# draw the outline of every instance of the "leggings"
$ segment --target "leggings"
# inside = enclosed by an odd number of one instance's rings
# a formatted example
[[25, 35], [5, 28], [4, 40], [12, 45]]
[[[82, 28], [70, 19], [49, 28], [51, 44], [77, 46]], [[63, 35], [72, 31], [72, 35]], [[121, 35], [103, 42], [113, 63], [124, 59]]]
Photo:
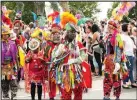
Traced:
[[103, 76], [102, 75], [102, 66], [101, 57], [100, 53], [94, 52], [94, 55], [95, 59], [98, 64], [99, 68], [99, 75]]
[[[35, 94], [36, 84], [35, 83], [31, 83], [31, 96], [32, 100], [35, 100]], [[42, 92], [42, 85], [41, 84], [37, 84], [37, 90], [38, 96], [38, 100], [41, 100]]]
[[[107, 77], [111, 75], [106, 75], [104, 79], [103, 84], [104, 96], [109, 96], [110, 98], [110, 94], [113, 86], [114, 90], [114, 97], [115, 95], [118, 99], [120, 97], [121, 89], [121, 82], [120, 75], [116, 76], [114, 75], [113, 74], [113, 78]], [[117, 77], [118, 79], [115, 78]]]
[[90, 55], [88, 55], [88, 62], [91, 66], [91, 71], [94, 72], [95, 72], [95, 68], [93, 62], [93, 57]]
[[21, 77], [21, 68], [19, 68], [18, 73], [17, 79], [18, 77], [17, 81], [19, 84]]
[[14, 98], [16, 95], [18, 87], [17, 86], [17, 81], [15, 80], [1, 80], [1, 84], [3, 96], [3, 98], [5, 98], [9, 97], [9, 93], [8, 95], [9, 90], [11, 90], [11, 98]]
[[72, 94], [72, 90], [74, 94], [74, 99], [73, 100], [82, 100], [83, 86], [83, 84], [78, 84], [78, 86], [73, 89], [69, 89], [71, 90], [69, 92], [65, 91], [67, 90], [65, 89], [60, 86], [59, 85], [60, 89], [61, 95], [61, 100], [72, 100], [71, 98]]

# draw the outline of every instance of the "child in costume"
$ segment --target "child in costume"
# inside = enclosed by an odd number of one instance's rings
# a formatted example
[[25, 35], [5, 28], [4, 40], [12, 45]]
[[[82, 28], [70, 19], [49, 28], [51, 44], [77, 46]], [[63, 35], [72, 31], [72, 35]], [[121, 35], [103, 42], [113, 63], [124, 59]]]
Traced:
[[37, 86], [38, 100], [43, 100], [41, 99], [42, 93], [42, 86], [44, 83], [44, 77], [45, 73], [44, 70], [44, 66], [42, 62], [43, 60], [42, 61], [43, 57], [43, 55], [40, 51], [39, 53], [40, 41], [38, 39], [34, 38], [29, 42], [29, 46], [30, 50], [26, 56], [25, 60], [27, 64], [28, 63], [29, 64], [28, 67], [28, 75], [29, 81], [31, 85], [31, 91], [30, 89], [31, 95], [32, 100], [35, 100], [35, 94], [36, 88]]

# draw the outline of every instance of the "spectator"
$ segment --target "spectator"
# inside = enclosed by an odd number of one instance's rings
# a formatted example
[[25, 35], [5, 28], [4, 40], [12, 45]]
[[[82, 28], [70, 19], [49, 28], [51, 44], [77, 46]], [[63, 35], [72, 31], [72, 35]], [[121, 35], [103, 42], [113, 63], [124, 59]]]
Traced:
[[133, 49], [134, 51], [135, 46], [132, 40], [128, 34], [128, 27], [130, 27], [129, 24], [125, 23], [122, 25], [122, 32], [123, 30], [122, 38], [124, 42], [124, 51], [128, 61], [126, 64], [127, 64], [127, 67], [129, 71], [129, 77], [123, 81], [123, 88], [129, 88], [131, 87], [127, 84], [129, 80], [130, 80], [132, 88], [133, 87], [137, 87], [137, 83], [136, 85], [135, 82], [133, 78], [133, 73], [134, 59], [134, 54]]
[[[99, 67], [99, 71], [98, 75], [100, 75], [101, 77], [102, 73], [102, 66], [101, 57], [102, 51], [99, 45], [99, 42], [97, 42], [101, 39], [100, 38], [99, 28], [97, 24], [93, 24], [92, 29], [93, 37], [92, 42], [93, 56], [93, 58], [94, 56], [96, 61], [97, 61]], [[97, 72], [97, 69], [94, 70]], [[97, 73], [96, 72], [96, 74], [97, 74]]]

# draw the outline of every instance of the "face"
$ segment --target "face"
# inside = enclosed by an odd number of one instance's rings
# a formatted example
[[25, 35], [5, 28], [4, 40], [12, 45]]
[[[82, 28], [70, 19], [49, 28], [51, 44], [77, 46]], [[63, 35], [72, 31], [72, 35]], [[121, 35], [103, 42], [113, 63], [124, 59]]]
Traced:
[[32, 52], [37, 53], [38, 53], [39, 49], [38, 47], [37, 49]]
[[60, 43], [61, 37], [60, 33], [58, 32], [54, 33], [53, 33], [51, 38], [52, 38], [54, 43]]
[[72, 42], [75, 38], [76, 37], [76, 33], [74, 32], [68, 32], [67, 35], [68, 40], [67, 38], [68, 42]]
[[19, 29], [14, 29], [14, 31], [17, 35], [21, 32], [20, 31]]
[[87, 22], [87, 23], [88, 26], [92, 26], [92, 23], [91, 22]]
[[131, 30], [131, 26], [132, 25], [128, 24], [128, 31], [130, 34]]
[[111, 33], [112, 35], [113, 31], [110, 25], [108, 25], [108, 31], [110, 35]]
[[87, 26], [86, 28], [86, 33], [90, 33], [91, 32], [89, 28]]
[[137, 29], [132, 29], [132, 34], [133, 36], [137, 36]]
[[2, 37], [5, 41], [6, 40], [11, 36], [8, 34], [3, 34]]

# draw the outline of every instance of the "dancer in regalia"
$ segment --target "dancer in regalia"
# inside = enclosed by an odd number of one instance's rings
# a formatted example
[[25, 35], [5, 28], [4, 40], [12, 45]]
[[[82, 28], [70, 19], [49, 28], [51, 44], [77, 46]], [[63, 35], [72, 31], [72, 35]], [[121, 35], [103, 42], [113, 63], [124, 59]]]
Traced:
[[2, 78], [1, 82], [3, 97], [4, 99], [9, 98], [9, 94], [8, 93], [10, 89], [11, 91], [11, 99], [12, 99], [16, 96], [17, 90], [17, 56], [16, 58], [17, 52], [17, 46], [15, 44], [15, 42], [14, 42], [9, 39], [11, 31], [8, 26], [4, 25], [2, 25], [2, 43], [1, 41], [2, 49], [2, 62], [1, 60], [2, 64], [1, 67], [2, 71], [2, 75], [1, 79]]
[[108, 23], [108, 28], [109, 34], [105, 37], [107, 37], [106, 42], [106, 53], [104, 61], [104, 65], [103, 68], [105, 77], [103, 82], [104, 94], [104, 100], [110, 100], [110, 94], [113, 86], [114, 90], [114, 97], [115, 95], [117, 100], [118, 100], [120, 96], [121, 92], [121, 81], [120, 74], [122, 74], [124, 80], [127, 76], [128, 78], [127, 68], [125, 62], [126, 62], [126, 58], [123, 52], [123, 42], [121, 38], [121, 36], [117, 29], [118, 29], [118, 26], [115, 21], [111, 20]]

